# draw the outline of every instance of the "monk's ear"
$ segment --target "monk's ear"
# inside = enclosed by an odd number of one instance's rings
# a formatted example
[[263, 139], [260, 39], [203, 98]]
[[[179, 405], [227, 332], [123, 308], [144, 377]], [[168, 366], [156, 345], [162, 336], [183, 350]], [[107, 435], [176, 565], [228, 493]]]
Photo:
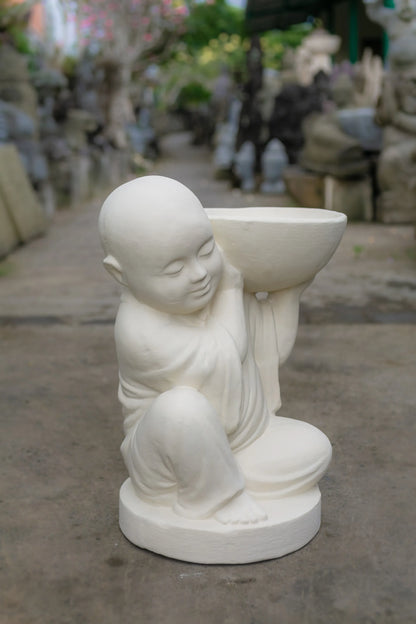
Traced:
[[114, 256], [109, 255], [102, 261], [107, 271], [122, 285], [126, 285], [123, 276], [122, 268], [120, 264]]

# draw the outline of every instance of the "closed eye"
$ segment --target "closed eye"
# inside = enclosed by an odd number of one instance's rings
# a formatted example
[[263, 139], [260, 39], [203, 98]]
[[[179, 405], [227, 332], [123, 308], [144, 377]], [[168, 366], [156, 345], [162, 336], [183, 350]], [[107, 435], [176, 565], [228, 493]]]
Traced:
[[214, 238], [211, 238], [210, 240], [203, 244], [198, 253], [198, 256], [201, 257], [209, 256], [214, 250], [215, 246], [215, 242]]
[[180, 274], [184, 267], [184, 264], [180, 262], [173, 262], [164, 269], [164, 274], [170, 276], [174, 276]]

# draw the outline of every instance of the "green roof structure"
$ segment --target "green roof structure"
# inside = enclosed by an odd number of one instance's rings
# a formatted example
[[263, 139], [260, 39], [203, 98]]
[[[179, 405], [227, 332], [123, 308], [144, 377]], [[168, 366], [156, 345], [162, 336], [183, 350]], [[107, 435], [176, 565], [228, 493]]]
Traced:
[[[319, 18], [326, 29], [341, 36], [344, 43], [343, 53], [352, 63], [356, 62], [366, 46], [373, 49], [374, 53], [382, 55], [382, 48], [386, 49], [386, 44], [382, 45], [383, 32], [380, 26], [371, 22], [366, 14], [364, 3], [360, 0], [247, 0], [246, 11], [246, 31], [252, 35], [275, 29], [284, 30], [295, 24], [299, 24]], [[385, 6], [394, 6], [393, 0], [384, 0]]]
[[[325, 12], [329, 18], [335, 4], [345, 0], [247, 0], [246, 13], [246, 25], [248, 32], [253, 33], [263, 32], [267, 30], [276, 29], [282, 30], [294, 24], [305, 22], [311, 17], [321, 17]], [[353, 4], [357, 3], [353, 0]]]

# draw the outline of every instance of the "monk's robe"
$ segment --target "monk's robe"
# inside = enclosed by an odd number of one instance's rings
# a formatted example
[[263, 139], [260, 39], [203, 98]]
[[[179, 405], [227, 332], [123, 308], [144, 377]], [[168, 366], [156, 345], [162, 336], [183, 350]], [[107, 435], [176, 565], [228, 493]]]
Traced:
[[[169, 504], [174, 501], [181, 512], [199, 517], [209, 514], [245, 487], [275, 492], [293, 485], [284, 463], [279, 465], [278, 456], [287, 455], [287, 449], [280, 449], [278, 422], [288, 420], [276, 418], [273, 413], [281, 406], [278, 375], [279, 360], [276, 320], [269, 300], [258, 301], [256, 297], [236, 286], [225, 291], [220, 287], [207, 308], [197, 315], [169, 315], [140, 304], [127, 290], [123, 293], [116, 323], [115, 332], [120, 374], [119, 397], [123, 409], [125, 437], [121, 450], [132, 481], [140, 496], [151, 501]], [[163, 408], [152, 412], [154, 406], [160, 405], [160, 399], [174, 389], [183, 387], [195, 389], [195, 416], [190, 418], [169, 410], [168, 401]], [[256, 442], [261, 454], [266, 450], [271, 456], [258, 472], [250, 450]], [[296, 474], [295, 479], [299, 482], [299, 466], [290, 459], [289, 464]], [[311, 460], [307, 457], [308, 467], [302, 467], [301, 481], [310, 471]], [[282, 442], [287, 447], [287, 436], [283, 435]], [[324, 436], [311, 426], [299, 423]]]

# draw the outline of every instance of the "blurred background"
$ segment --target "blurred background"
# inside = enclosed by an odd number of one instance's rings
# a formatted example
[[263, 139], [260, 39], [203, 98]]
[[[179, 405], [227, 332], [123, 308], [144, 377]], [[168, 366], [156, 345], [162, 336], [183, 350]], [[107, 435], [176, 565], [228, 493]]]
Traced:
[[[0, 623], [12, 624], [178, 624], [321, 624], [411, 624], [416, 614], [414, 533], [416, 506], [410, 494], [415, 484], [416, 271], [416, 0], [89, 0], [0, 0], [0, 321], [1, 471]], [[293, 355], [282, 370], [283, 415], [309, 421], [326, 432], [334, 448], [334, 462], [322, 482], [323, 520], [321, 532], [307, 547], [287, 558], [244, 566], [202, 566], [170, 560], [136, 548], [121, 537], [117, 523], [117, 492], [126, 475], [119, 447], [122, 435], [113, 329], [120, 292], [104, 269], [96, 221], [103, 198], [120, 183], [148, 172], [169, 176], [191, 187], [205, 207], [304, 206], [343, 211], [350, 221], [337, 252], [303, 295], [298, 336]]]
[[[389, 26], [392, 20], [405, 27], [416, 15], [401, 19], [408, 2], [350, 0], [296, 0], [292, 2], [271, 0], [96, 0], [0, 0], [0, 170], [0, 216], [3, 234], [0, 238], [0, 256], [4, 256], [17, 245], [44, 231], [56, 210], [77, 205], [130, 177], [150, 171], [163, 153], [163, 138], [172, 133], [188, 132], [190, 145], [205, 145], [210, 151], [212, 177], [228, 180], [230, 189], [268, 194], [289, 194], [294, 205], [343, 209], [351, 219], [397, 223], [414, 222], [414, 189], [404, 189], [412, 172], [412, 155], [386, 153], [386, 131], [395, 125], [387, 111], [392, 89], [382, 98], [383, 82], [392, 70], [389, 54]], [[23, 201], [10, 190], [11, 179], [24, 195], [25, 216], [15, 208]], [[411, 154], [416, 140], [416, 126], [405, 126]], [[412, 76], [403, 99], [414, 99]], [[394, 171], [398, 162], [402, 171], [400, 191]], [[397, 27], [392, 22], [390, 37], [395, 44]], [[382, 12], [387, 11], [390, 22], [383, 22]], [[413, 58], [406, 61], [406, 72], [412, 67]]]

